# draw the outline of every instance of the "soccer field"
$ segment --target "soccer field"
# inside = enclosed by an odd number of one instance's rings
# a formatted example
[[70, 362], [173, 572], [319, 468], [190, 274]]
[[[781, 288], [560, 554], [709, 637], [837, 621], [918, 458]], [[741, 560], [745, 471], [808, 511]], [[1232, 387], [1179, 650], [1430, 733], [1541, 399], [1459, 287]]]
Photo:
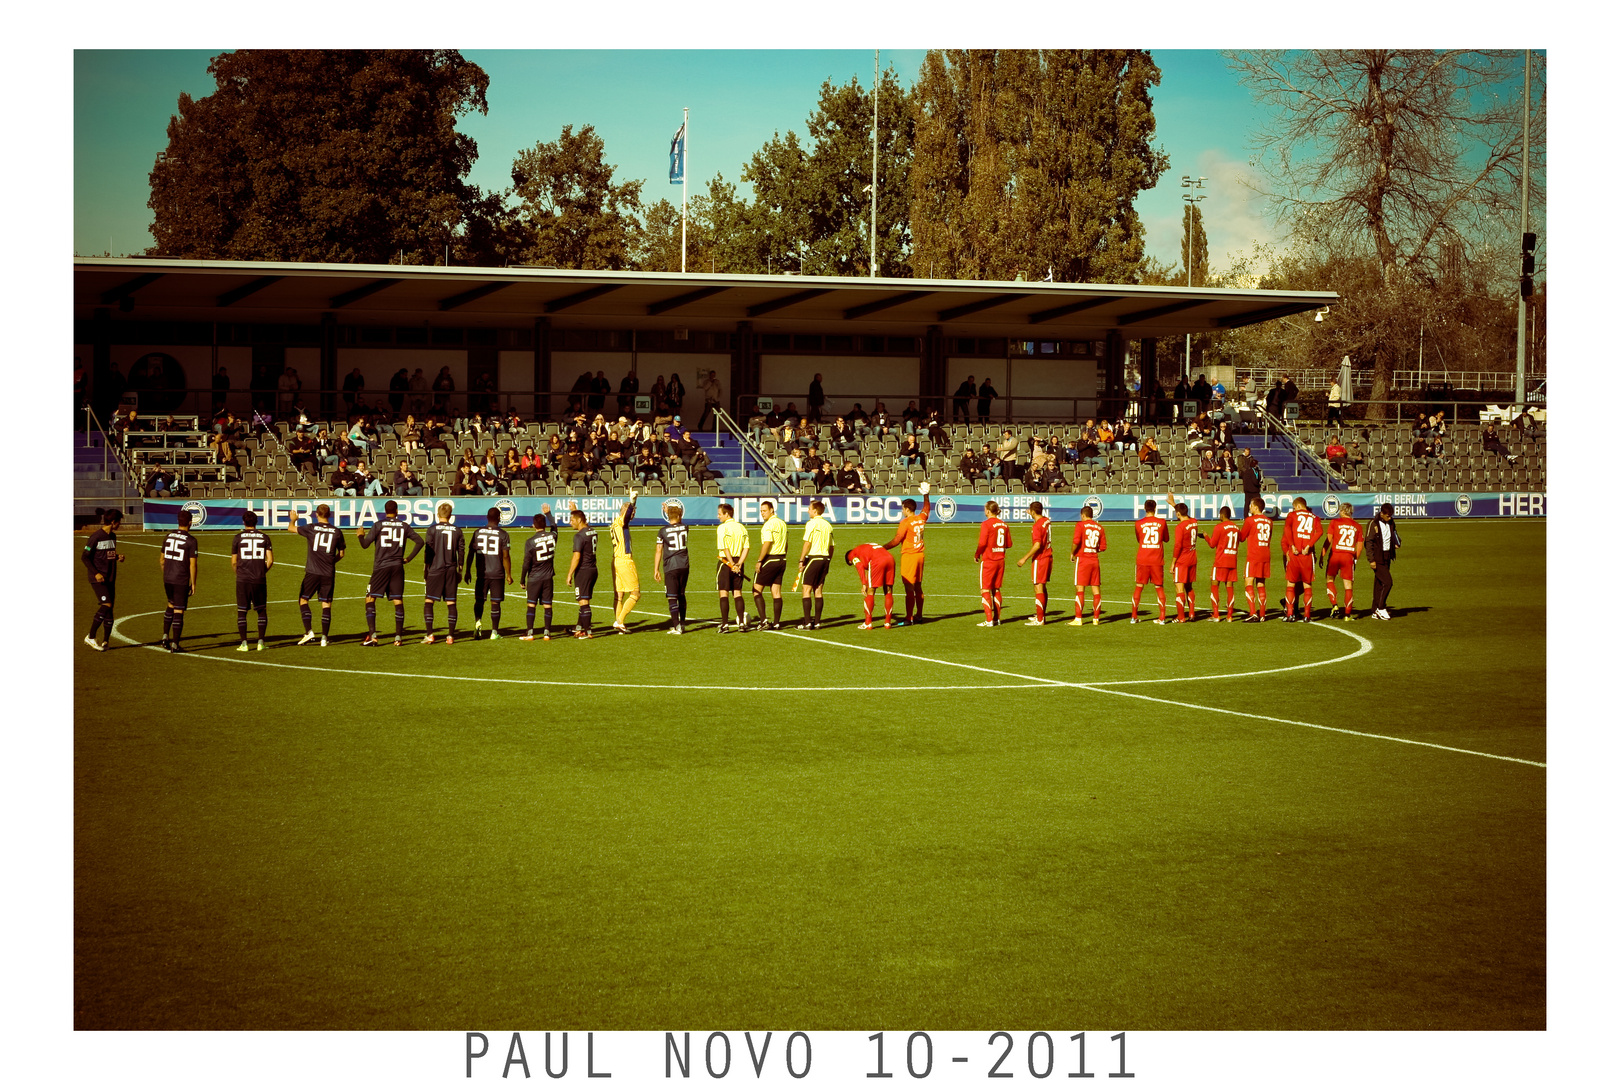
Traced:
[[[973, 526], [929, 526], [927, 622], [911, 629], [862, 631], [855, 574], [836, 559], [821, 632], [665, 635], [663, 589], [651, 580], [652, 528], [634, 530], [644, 592], [631, 634], [422, 647], [422, 563], [407, 567], [408, 648], [359, 649], [370, 553], [352, 542], [339, 579], [331, 648], [296, 647], [302, 538], [275, 531], [269, 651], [238, 654], [227, 534], [203, 534], [200, 585], [185, 623], [187, 655], [162, 653], [158, 536], [124, 533], [114, 647], [100, 655], [75, 642], [75, 1021], [77, 1028], [886, 1029], [1537, 1029], [1546, 1027], [1546, 536], [1542, 522], [1403, 523], [1390, 622], [1128, 624], [1134, 546], [1129, 525], [1109, 525], [1102, 626], [1073, 627], [1070, 563], [1058, 561], [1051, 626], [1032, 627], [1028, 572], [1008, 566], [1006, 625], [980, 629]], [[710, 529], [693, 529], [692, 617], [715, 617]], [[840, 525], [838, 547], [891, 537], [893, 528]], [[75, 561], [76, 639], [94, 611]], [[502, 628], [522, 632], [523, 603], [506, 603]], [[604, 561], [595, 624], [611, 622]], [[1206, 614], [1211, 556], [1204, 550], [1197, 599]], [[1355, 596], [1365, 612], [1373, 583], [1363, 563]], [[471, 625], [471, 588], [462, 588], [461, 628]], [[1013, 552], [1028, 548], [1028, 525], [1016, 525]]]

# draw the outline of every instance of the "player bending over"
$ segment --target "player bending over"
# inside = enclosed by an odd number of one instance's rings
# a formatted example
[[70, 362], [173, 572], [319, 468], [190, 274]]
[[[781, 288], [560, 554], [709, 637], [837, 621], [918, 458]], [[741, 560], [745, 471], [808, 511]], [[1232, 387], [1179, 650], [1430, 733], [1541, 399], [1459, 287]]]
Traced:
[[1071, 557], [1075, 563], [1075, 612], [1072, 625], [1084, 625], [1084, 590], [1090, 589], [1093, 597], [1092, 612], [1092, 625], [1100, 625], [1101, 586], [1099, 554], [1107, 550], [1106, 532], [1099, 522], [1095, 522], [1092, 506], [1082, 507], [1075, 529]]
[[1050, 536], [1051, 520], [1044, 513], [1043, 503], [1032, 501], [1028, 507], [1032, 518], [1032, 547], [1016, 564], [1021, 568], [1033, 558], [1032, 578], [1036, 602], [1036, 613], [1026, 621], [1026, 625], [1039, 626], [1045, 625], [1047, 602], [1047, 584], [1050, 580], [1053, 556]]
[[856, 546], [845, 553], [846, 565], [854, 566], [863, 589], [865, 620], [859, 629], [870, 630], [873, 626], [875, 589], [880, 586], [884, 589], [885, 629], [892, 629], [893, 589], [895, 574], [895, 566], [893, 558], [884, 547], [868, 543]]
[[925, 557], [924, 530], [932, 508], [928, 498], [929, 485], [923, 481], [917, 490], [924, 497], [920, 512], [914, 499], [908, 498], [902, 501], [904, 515], [898, 526], [894, 538], [883, 546], [887, 549], [901, 546], [899, 574], [904, 593], [905, 615], [902, 625], [914, 625], [921, 621], [924, 603], [923, 576]]
[[1250, 610], [1245, 622], [1264, 622], [1267, 604], [1266, 582], [1269, 576], [1273, 522], [1264, 514], [1264, 500], [1257, 497], [1250, 502], [1249, 515], [1240, 527], [1238, 536], [1247, 543], [1245, 590]]
[[1157, 502], [1151, 498], [1144, 502], [1144, 516], [1136, 522], [1135, 531], [1138, 544], [1135, 585], [1132, 601], [1131, 624], [1138, 623], [1139, 602], [1144, 585], [1150, 582], [1155, 586], [1159, 609], [1159, 618], [1155, 620], [1155, 625], [1165, 625], [1167, 612], [1163, 584], [1164, 545], [1168, 538], [1168, 522], [1156, 515]]
[[1185, 503], [1174, 503], [1174, 510], [1178, 518], [1174, 544], [1174, 576], [1173, 580], [1177, 613], [1176, 623], [1196, 621], [1196, 608], [1194, 591], [1198, 572], [1198, 557], [1197, 544], [1200, 538], [1197, 522], [1192, 518]]
[[543, 622], [542, 641], [549, 641], [553, 617], [554, 559], [557, 542], [557, 528], [551, 518], [551, 504], [543, 504], [541, 513], [534, 515], [532, 521], [535, 531], [525, 543], [520, 579], [525, 585], [527, 597], [526, 630], [520, 640], [533, 641], [536, 605], [543, 607]]
[[1323, 547], [1326, 556], [1325, 587], [1330, 603], [1329, 618], [1338, 615], [1339, 607], [1334, 588], [1336, 580], [1342, 580], [1344, 596], [1343, 605], [1343, 619], [1354, 620], [1352, 605], [1353, 587], [1356, 563], [1364, 548], [1364, 529], [1354, 518], [1353, 506], [1346, 502], [1341, 504], [1340, 516], [1325, 528], [1328, 541]]
[[1001, 590], [1005, 568], [1005, 554], [1010, 538], [1010, 529], [999, 517], [999, 506], [993, 499], [985, 504], [986, 520], [982, 523], [974, 558], [980, 566], [981, 600], [986, 617], [978, 627], [994, 627], [999, 625], [1002, 606]]
[[1232, 519], [1230, 506], [1222, 506], [1219, 511], [1219, 519], [1206, 541], [1215, 552], [1210, 594], [1212, 618], [1219, 620], [1221, 613], [1219, 586], [1223, 581], [1226, 585], [1225, 619], [1229, 623], [1233, 621], [1233, 609], [1240, 537], [1240, 528]]
[[257, 528], [257, 515], [250, 510], [243, 513], [243, 529], [233, 538], [231, 559], [236, 585], [237, 626], [239, 637], [238, 652], [249, 652], [247, 624], [247, 614], [250, 607], [257, 613], [257, 651], [264, 651], [268, 621], [266, 577], [274, 562], [270, 539]]
[[[123, 516], [121, 510], [115, 508], [103, 510], [100, 527], [89, 536], [80, 558], [86, 566], [89, 584], [97, 600], [98, 606], [85, 640], [86, 644], [98, 651], [105, 651], [113, 629], [113, 609], [115, 601], [117, 567], [125, 558], [116, 551], [116, 534], [120, 527]], [[95, 640], [98, 627], [103, 629], [102, 641]]]
[[1300, 620], [1306, 622], [1311, 622], [1312, 585], [1314, 580], [1316, 545], [1324, 536], [1323, 522], [1307, 509], [1307, 501], [1300, 496], [1293, 500], [1293, 509], [1285, 520], [1284, 530], [1285, 568], [1285, 622], [1295, 622], [1296, 585], [1301, 587], [1300, 606]]
[[[825, 506], [819, 499], [809, 505], [809, 520], [805, 523], [798, 581], [802, 584], [803, 619], [798, 630], [820, 630], [823, 607], [823, 588], [835, 549], [831, 524], [823, 517]], [[812, 595], [814, 599], [812, 618]]]
[[288, 531], [296, 532], [307, 540], [307, 549], [304, 573], [299, 589], [298, 598], [304, 633], [298, 644], [305, 645], [315, 640], [311, 621], [310, 598], [319, 597], [321, 605], [321, 626], [319, 645], [328, 645], [335, 580], [335, 565], [345, 554], [346, 544], [343, 532], [330, 523], [331, 511], [327, 503], [316, 506], [315, 523], [299, 525], [297, 509], [291, 512]]
[[427, 527], [424, 547], [425, 581], [424, 617], [425, 631], [422, 644], [435, 644], [435, 604], [444, 603], [447, 613], [447, 632], [443, 642], [453, 645], [457, 619], [457, 588], [464, 567], [465, 547], [463, 530], [451, 523], [453, 507], [449, 502], [441, 502], [437, 509], [435, 523]]

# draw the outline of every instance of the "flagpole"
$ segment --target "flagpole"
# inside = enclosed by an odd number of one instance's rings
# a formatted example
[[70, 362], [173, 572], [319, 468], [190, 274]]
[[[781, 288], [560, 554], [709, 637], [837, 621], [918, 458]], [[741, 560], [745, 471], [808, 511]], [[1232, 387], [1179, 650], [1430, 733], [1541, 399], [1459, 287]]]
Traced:
[[683, 108], [683, 134], [681, 152], [682, 178], [682, 239], [681, 272], [686, 273], [687, 217], [687, 188], [686, 177], [689, 172], [689, 108]]
[[873, 123], [873, 146], [871, 194], [871, 228], [869, 266], [869, 277], [875, 277], [877, 266], [877, 196], [878, 174], [878, 97], [880, 81], [879, 51], [874, 49]]

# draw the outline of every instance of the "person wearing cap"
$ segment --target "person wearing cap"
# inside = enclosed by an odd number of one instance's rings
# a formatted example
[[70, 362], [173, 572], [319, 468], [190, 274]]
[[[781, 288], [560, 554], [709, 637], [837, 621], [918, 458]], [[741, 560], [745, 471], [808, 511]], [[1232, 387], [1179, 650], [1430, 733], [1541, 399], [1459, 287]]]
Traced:
[[687, 430], [682, 425], [682, 418], [677, 414], [673, 419], [672, 423], [666, 428], [664, 434], [668, 441], [673, 444], [679, 442]]

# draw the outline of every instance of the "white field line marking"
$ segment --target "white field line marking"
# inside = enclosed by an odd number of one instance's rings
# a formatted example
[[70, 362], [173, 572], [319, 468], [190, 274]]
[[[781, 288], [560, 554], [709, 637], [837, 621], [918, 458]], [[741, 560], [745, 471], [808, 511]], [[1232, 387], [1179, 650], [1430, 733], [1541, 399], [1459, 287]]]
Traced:
[[1223, 679], [1283, 673], [1343, 662], [1358, 658], [1372, 651], [1373, 643], [1368, 639], [1349, 630], [1321, 620], [1312, 620], [1309, 625], [1316, 626], [1343, 634], [1360, 643], [1356, 652], [1329, 659], [1270, 669], [1246, 672], [1161, 678], [1157, 679], [1122, 680], [1091, 682], [1079, 684], [1089, 688]]
[[1161, 699], [1119, 690], [1106, 689], [1100, 686], [1077, 685], [1081, 689], [1162, 704], [1171, 705], [1234, 716], [1263, 720], [1283, 724], [1394, 742], [1527, 765], [1544, 769], [1548, 766], [1543, 762], [1487, 753], [1444, 745], [1392, 736], [1249, 713], [1171, 699]]

